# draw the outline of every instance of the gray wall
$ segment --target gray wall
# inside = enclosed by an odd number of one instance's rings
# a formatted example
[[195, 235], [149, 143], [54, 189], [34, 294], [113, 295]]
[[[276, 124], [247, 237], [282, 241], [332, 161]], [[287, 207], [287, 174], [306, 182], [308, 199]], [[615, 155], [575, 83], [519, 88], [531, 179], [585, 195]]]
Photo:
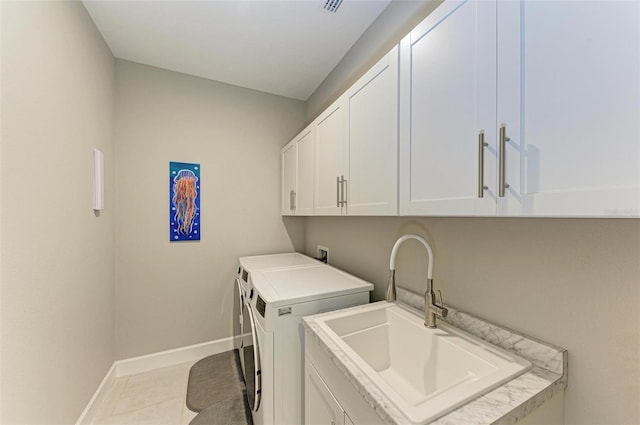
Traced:
[[[238, 256], [303, 249], [304, 219], [283, 221], [280, 216], [280, 148], [302, 128], [304, 117], [303, 102], [119, 60], [116, 66], [115, 144], [116, 148], [116, 358], [121, 359], [232, 336], [233, 281]], [[169, 161], [201, 163], [201, 214], [202, 240], [198, 242], [168, 242], [168, 175]]]
[[[306, 223], [306, 252], [314, 255], [318, 244], [330, 248], [330, 263], [375, 283], [374, 300], [383, 299], [388, 275], [389, 255], [396, 238], [406, 233], [419, 233], [432, 242], [435, 252], [435, 285], [443, 290], [445, 303], [566, 348], [569, 352], [569, 386], [566, 395], [566, 424], [640, 424], [640, 230], [640, 220], [626, 220], [446, 218], [407, 218], [309, 217]], [[306, 117], [309, 122], [335, 99], [440, 2], [401, 2], [392, 3], [349, 52], [308, 101]], [[424, 291], [425, 256], [420, 244], [410, 241], [399, 251], [397, 281], [416, 291]]]
[[[80, 2], [3, 2], [1, 22], [1, 111], [1, 225], [2, 229], [1, 278], [1, 370], [2, 410], [0, 422], [4, 424], [67, 424], [75, 422], [113, 362], [114, 356], [113, 313], [114, 287], [113, 239], [114, 226], [112, 113], [113, 109], [113, 57]], [[93, 148], [103, 149], [105, 155], [106, 209], [97, 217], [92, 210]]]
[[[447, 304], [568, 349], [569, 353], [569, 386], [565, 394], [566, 424], [640, 424], [640, 344], [640, 220], [620, 219], [585, 220], [579, 219], [404, 218], [313, 217], [306, 220], [306, 253], [314, 254], [318, 244], [328, 247], [330, 263], [375, 283], [375, 300], [383, 299], [388, 276], [389, 254], [396, 239], [406, 233], [416, 233], [426, 237], [434, 247], [434, 277], [436, 289], [441, 289]], [[425, 290], [426, 255], [421, 245], [410, 240], [401, 248], [397, 266], [397, 283], [418, 292]]]

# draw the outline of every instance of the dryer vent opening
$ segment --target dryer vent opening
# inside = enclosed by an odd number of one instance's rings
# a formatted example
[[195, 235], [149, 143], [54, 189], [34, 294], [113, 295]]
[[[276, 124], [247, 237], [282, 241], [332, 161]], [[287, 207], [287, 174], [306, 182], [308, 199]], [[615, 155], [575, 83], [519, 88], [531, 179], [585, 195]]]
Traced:
[[327, 0], [324, 6], [324, 9], [329, 11], [335, 13], [342, 3], [343, 0]]

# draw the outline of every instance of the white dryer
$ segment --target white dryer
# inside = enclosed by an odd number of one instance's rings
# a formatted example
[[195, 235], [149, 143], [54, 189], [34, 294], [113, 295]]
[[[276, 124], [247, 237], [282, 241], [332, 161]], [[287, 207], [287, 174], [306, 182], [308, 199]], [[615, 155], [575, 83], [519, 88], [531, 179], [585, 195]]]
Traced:
[[245, 298], [246, 313], [252, 320], [251, 326], [254, 344], [251, 350], [245, 350], [245, 363], [255, 365], [254, 374], [248, 374], [247, 393], [252, 413], [254, 425], [298, 425], [304, 423], [303, 401], [304, 397], [304, 331], [301, 320], [303, 316], [369, 303], [369, 292], [374, 289], [372, 284], [328, 265], [321, 264], [317, 266], [256, 271], [252, 275], [253, 292]]
[[286, 253], [240, 257], [236, 276], [234, 296], [234, 319], [233, 323], [234, 331], [234, 347], [239, 350], [241, 366], [243, 375], [246, 379], [244, 347], [252, 345], [251, 336], [248, 330], [250, 326], [249, 315], [243, 313], [244, 300], [250, 295], [252, 286], [251, 281], [251, 273], [258, 270], [283, 269], [297, 267], [316, 266], [322, 264], [320, 261], [302, 254], [296, 252]]

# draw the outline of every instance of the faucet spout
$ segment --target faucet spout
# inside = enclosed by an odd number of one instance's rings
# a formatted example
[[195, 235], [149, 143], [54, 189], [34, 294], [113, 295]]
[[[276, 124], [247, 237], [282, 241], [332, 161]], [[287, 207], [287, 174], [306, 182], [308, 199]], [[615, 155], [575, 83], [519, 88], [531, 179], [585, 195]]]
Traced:
[[393, 246], [390, 258], [390, 270], [395, 271], [395, 265], [397, 253], [400, 247], [405, 241], [409, 239], [413, 239], [417, 240], [422, 243], [425, 247], [428, 253], [427, 279], [432, 279], [433, 262], [433, 258], [434, 258], [432, 249], [428, 242], [423, 238], [417, 235], [413, 234], [408, 234], [399, 238]]
[[427, 275], [427, 289], [425, 293], [425, 326], [432, 328], [436, 328], [436, 317], [447, 317], [448, 311], [442, 301], [442, 296], [439, 304], [437, 301], [433, 287], [433, 280], [432, 278], [434, 258], [432, 249], [428, 242], [423, 238], [414, 234], [408, 234], [399, 238], [394, 245], [391, 252], [390, 261], [390, 275], [386, 293], [386, 300], [392, 302], [396, 300], [395, 267], [396, 256], [400, 246], [404, 242], [409, 239], [415, 239], [422, 243], [426, 249], [428, 254]]

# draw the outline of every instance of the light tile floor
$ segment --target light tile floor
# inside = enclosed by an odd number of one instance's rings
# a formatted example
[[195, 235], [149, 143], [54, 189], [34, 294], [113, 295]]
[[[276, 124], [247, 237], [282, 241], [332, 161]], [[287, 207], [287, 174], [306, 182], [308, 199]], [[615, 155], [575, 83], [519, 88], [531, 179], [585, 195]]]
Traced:
[[116, 379], [113, 385], [108, 391], [93, 420], [92, 425], [188, 425], [197, 413], [190, 411], [185, 404], [189, 371], [194, 362], [189, 362], [174, 366], [162, 368], [140, 374], [121, 377]]

